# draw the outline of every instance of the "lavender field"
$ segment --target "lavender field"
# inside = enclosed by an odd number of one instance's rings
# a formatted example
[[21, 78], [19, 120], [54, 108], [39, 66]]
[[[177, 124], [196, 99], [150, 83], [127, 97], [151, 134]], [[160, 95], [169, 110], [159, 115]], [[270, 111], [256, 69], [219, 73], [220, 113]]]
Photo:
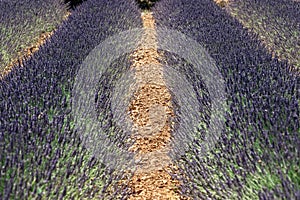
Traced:
[[[210, 0], [171, 0], [139, 1], [131, 0], [35, 1], [10, 1], [2, 0], [0, 4], [0, 72], [4, 74], [0, 79], [0, 199], [198, 199], [300, 199], [300, 125], [299, 114], [300, 20], [300, 2], [291, 0], [230, 0], [223, 4]], [[143, 171], [138, 173], [137, 155], [144, 151], [154, 153], [160, 144], [157, 140], [169, 147], [166, 154], [156, 154], [168, 158], [171, 164], [156, 171], [147, 181], [138, 177], [151, 172]], [[134, 123], [140, 123], [139, 127], [147, 127], [152, 119], [150, 104], [166, 106], [168, 116], [160, 135], [156, 139], [146, 136], [144, 140], [134, 135]], [[33, 52], [23, 57], [24, 52], [39, 42], [40, 34], [52, 32]], [[138, 80], [146, 85], [135, 91], [133, 82]], [[154, 115], [154, 121], [160, 126], [163, 120], [161, 116]], [[83, 132], [96, 132], [92, 139], [85, 137]], [[153, 87], [152, 79], [165, 84]], [[149, 71], [142, 71], [142, 66], [150, 66]], [[83, 81], [79, 80], [80, 74], [87, 77]], [[95, 119], [90, 119], [91, 112], [95, 113]], [[132, 146], [139, 148], [131, 152]], [[79, 116], [77, 110], [84, 110]], [[158, 69], [151, 71], [152, 65]], [[162, 164], [164, 159], [157, 158]], [[78, 119], [84, 124], [78, 125]], [[166, 195], [161, 188], [166, 188]], [[88, 67], [96, 71], [91, 72]]]

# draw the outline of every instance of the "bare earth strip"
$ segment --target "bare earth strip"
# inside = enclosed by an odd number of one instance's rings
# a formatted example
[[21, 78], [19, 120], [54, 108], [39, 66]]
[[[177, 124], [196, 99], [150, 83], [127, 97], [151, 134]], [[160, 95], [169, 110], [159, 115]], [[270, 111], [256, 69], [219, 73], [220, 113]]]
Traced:
[[[13, 68], [13, 67], [19, 63], [20, 63], [21, 67], [23, 65], [23, 61], [29, 59], [35, 52], [39, 50], [39, 49], [46, 41], [48, 39], [52, 36], [55, 30], [52, 30], [54, 31], [42, 33], [39, 37], [37, 42], [26, 48], [20, 52], [18, 53], [18, 57], [14, 59], [11, 63], [4, 68], [3, 71], [0, 71], [0, 80], [6, 76]], [[66, 20], [71, 14], [70, 12], [67, 12], [63, 20]]]
[[[170, 174], [174, 173], [175, 168], [172, 164], [171, 160], [167, 154], [169, 148], [169, 144], [171, 140], [171, 118], [174, 117], [173, 108], [171, 101], [171, 95], [166, 86], [163, 76], [163, 70], [162, 66], [158, 61], [159, 55], [157, 51], [157, 45], [155, 27], [155, 22], [151, 12], [142, 13], [143, 25], [147, 29], [140, 48], [135, 51], [132, 55], [133, 64], [131, 67], [135, 69], [135, 78], [138, 90], [134, 95], [134, 97], [130, 104], [128, 109], [137, 134], [133, 134], [132, 138], [135, 142], [129, 150], [136, 153], [136, 159], [142, 160], [139, 167], [129, 182], [130, 194], [129, 200], [157, 200], [189, 199], [179, 194], [180, 181], [173, 178]], [[141, 46], [146, 43], [154, 45], [154, 49], [146, 49]]]
[[214, 0], [219, 6], [223, 7], [227, 5], [228, 5], [229, 1], [230, 0]]

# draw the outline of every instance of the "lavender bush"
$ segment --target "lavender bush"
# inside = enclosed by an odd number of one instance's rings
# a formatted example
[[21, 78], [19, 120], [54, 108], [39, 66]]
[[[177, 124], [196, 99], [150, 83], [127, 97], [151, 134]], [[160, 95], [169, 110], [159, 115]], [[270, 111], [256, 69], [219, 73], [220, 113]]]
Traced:
[[41, 1], [43, 0], [32, 1], [28, 0], [22, 1], [14, 0], [8, 1], [0, 1], [0, 22], [0, 72], [3, 71], [6, 66], [10, 64], [13, 60], [17, 59], [17, 56], [32, 45], [38, 42], [40, 36], [45, 33], [53, 31], [63, 20], [67, 13], [67, 7], [62, 0], [49, 0]]
[[[206, 74], [197, 74], [191, 65], [177, 55], [170, 55], [166, 53], [164, 60], [170, 65], [176, 67], [179, 72], [186, 76], [190, 77], [196, 91], [202, 95], [199, 102], [201, 106], [199, 111], [204, 113], [203, 119], [198, 119], [200, 135], [190, 144], [190, 150], [183, 156], [175, 157], [174, 160], [185, 175], [181, 177], [185, 184], [181, 189], [183, 193], [191, 196], [195, 199], [257, 199], [265, 197], [271, 199], [277, 198], [286, 199], [299, 198], [299, 100], [299, 76], [291, 71], [295, 71], [294, 67], [288, 65], [286, 61], [280, 61], [265, 50], [262, 44], [256, 36], [250, 35], [246, 29], [236, 20], [210, 0], [197, 1], [177, 0], [173, 1], [163, 0], [157, 3], [153, 10], [158, 26], [177, 30], [194, 39], [204, 46], [214, 60], [226, 83], [229, 107], [226, 118], [226, 125], [216, 147], [204, 156], [201, 156], [201, 134], [206, 135], [205, 131], [209, 125], [207, 118], [210, 114], [210, 99], [207, 93], [201, 77]], [[181, 149], [175, 149], [175, 155]]]
[[254, 1], [244, 1], [236, 0], [231, 2], [227, 8], [228, 12], [232, 14], [236, 18], [246, 27], [254, 33], [258, 35], [259, 39], [263, 41], [265, 46], [274, 54], [278, 55], [281, 59], [285, 59], [289, 61], [289, 63], [299, 68], [300, 64], [299, 56], [298, 56], [300, 49], [299, 37], [300, 35], [300, 3], [292, 1], [286, 0], [281, 1], [281, 0], [272, 1], [268, 0]]
[[94, 158], [87, 149], [82, 146], [80, 138], [74, 128], [73, 118], [70, 114], [71, 91], [76, 73], [81, 63], [90, 51], [107, 37], [132, 28], [141, 27], [140, 13], [135, 2], [126, 0], [119, 1], [103, 1], [91, 0], [85, 2], [72, 13], [68, 20], [64, 22], [51, 38], [36, 54], [24, 63], [24, 67], [16, 66], [11, 73], [0, 82], [0, 108], [0, 158], [1, 162], [0, 199], [83, 199], [98, 198], [108, 186], [118, 180], [117, 174], [113, 171], [107, 171], [105, 166]]

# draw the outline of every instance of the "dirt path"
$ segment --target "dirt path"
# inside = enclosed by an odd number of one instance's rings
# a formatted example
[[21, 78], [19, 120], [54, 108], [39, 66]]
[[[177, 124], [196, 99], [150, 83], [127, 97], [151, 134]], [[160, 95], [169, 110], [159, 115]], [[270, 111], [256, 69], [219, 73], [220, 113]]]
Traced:
[[226, 6], [227, 4], [228, 6], [229, 0], [214, 0], [216, 4], [217, 4], [222, 7]]
[[137, 85], [137, 91], [134, 95], [134, 99], [131, 102], [128, 109], [130, 113], [131, 118], [134, 123], [135, 134], [131, 137], [135, 142], [133, 146], [129, 150], [137, 154], [136, 158], [142, 161], [129, 183], [130, 193], [129, 200], [140, 200], [148, 199], [154, 200], [158, 199], [162, 200], [169, 199], [189, 199], [179, 194], [178, 189], [180, 185], [180, 181], [173, 178], [170, 174], [174, 173], [175, 168], [172, 164], [171, 160], [167, 154], [171, 137], [171, 120], [174, 116], [173, 107], [171, 100], [171, 95], [166, 86], [163, 76], [163, 70], [162, 65], [158, 62], [159, 55], [157, 51], [157, 45], [155, 27], [155, 22], [151, 12], [142, 13], [143, 24], [145, 28], [148, 28], [141, 44], [154, 44], [154, 49], [145, 49], [142, 46], [132, 54], [133, 65], [130, 67], [135, 68], [135, 78]]

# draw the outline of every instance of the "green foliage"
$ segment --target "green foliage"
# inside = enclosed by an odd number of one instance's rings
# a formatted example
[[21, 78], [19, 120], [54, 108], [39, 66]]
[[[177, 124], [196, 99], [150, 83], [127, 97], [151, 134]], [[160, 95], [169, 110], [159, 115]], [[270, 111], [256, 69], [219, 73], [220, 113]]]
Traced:
[[155, 2], [159, 1], [157, 0], [136, 0], [141, 8], [144, 9], [150, 9], [153, 5], [154, 7]]

